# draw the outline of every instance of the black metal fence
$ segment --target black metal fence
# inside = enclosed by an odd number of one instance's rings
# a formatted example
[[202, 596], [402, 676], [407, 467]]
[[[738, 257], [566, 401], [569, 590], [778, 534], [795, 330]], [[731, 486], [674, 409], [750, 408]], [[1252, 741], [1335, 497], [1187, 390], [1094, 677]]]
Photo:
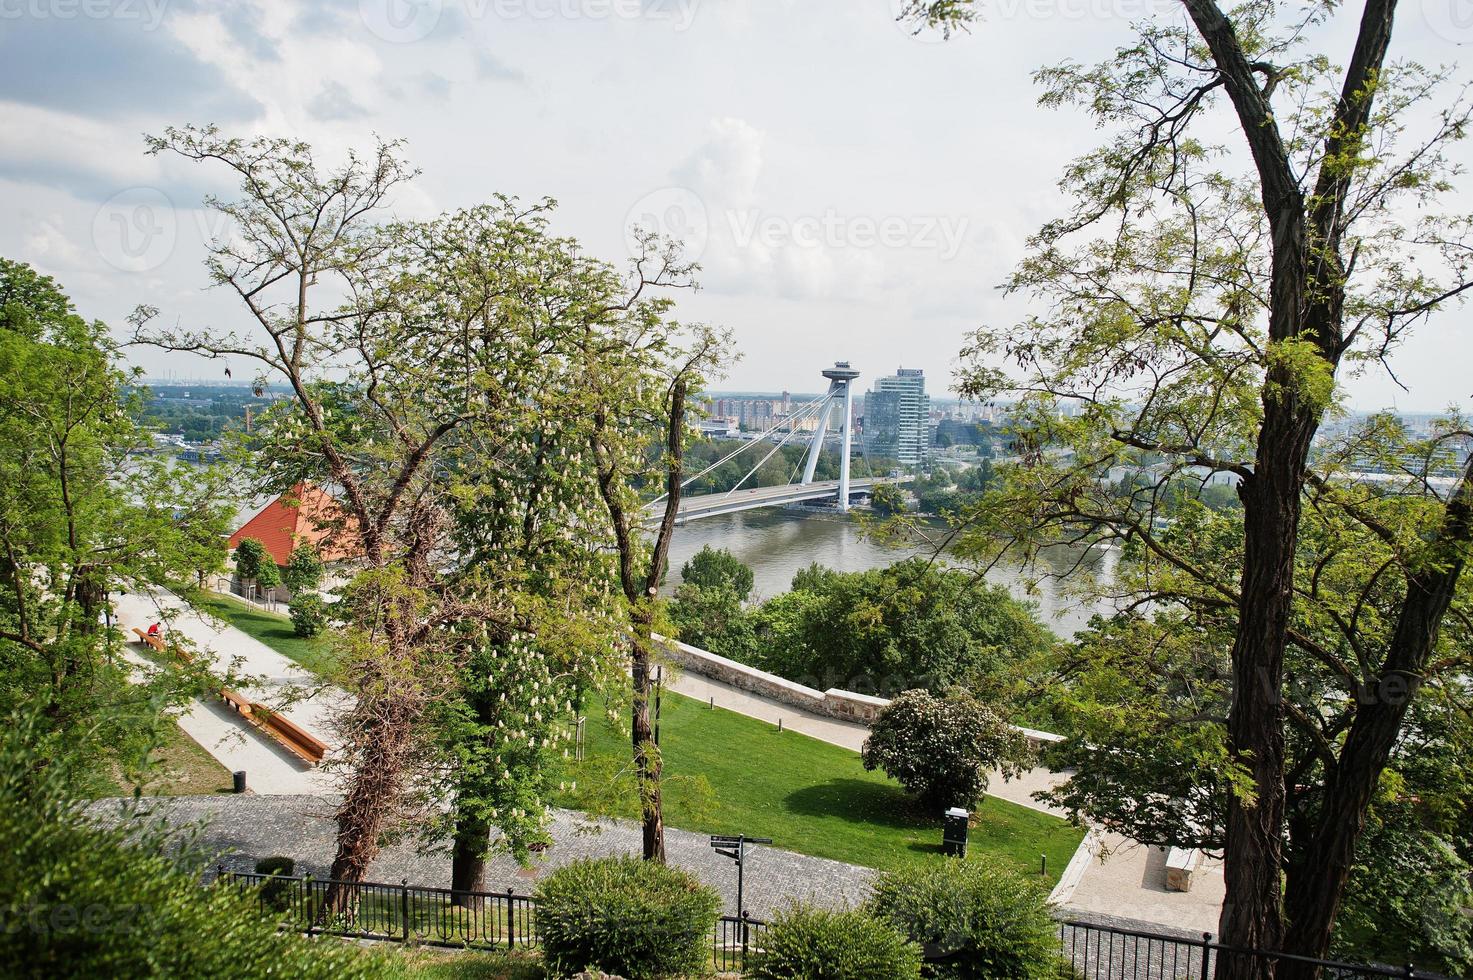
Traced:
[[[449, 889], [376, 882], [353, 882], [219, 870], [219, 883], [253, 893], [264, 914], [277, 918], [282, 928], [308, 933], [444, 946], [489, 949], [524, 949], [538, 944], [534, 898], [512, 892], [454, 892]], [[1322, 980], [1364, 980], [1378, 976], [1446, 980], [1438, 975], [1405, 967], [1360, 966], [1221, 946], [1206, 933], [1199, 940], [1078, 921], [1061, 922], [1059, 938], [1063, 956], [1080, 980], [1210, 980], [1219, 957], [1240, 956], [1258, 961], [1309, 963], [1321, 967]], [[711, 933], [712, 965], [717, 972], [741, 972], [749, 954], [760, 950], [767, 922], [747, 915], [719, 917]]]
[[[282, 928], [308, 933], [443, 946], [488, 949], [520, 949], [538, 944], [533, 897], [506, 892], [454, 892], [449, 889], [374, 882], [355, 882], [221, 870], [216, 877], [223, 885], [253, 892], [263, 914], [277, 918]], [[713, 967], [719, 972], [741, 972], [749, 952], [758, 948], [767, 922], [747, 915], [721, 917], [715, 922], [711, 936]], [[329, 902], [342, 912], [330, 912]]]
[[1297, 963], [1319, 966], [1322, 980], [1361, 980], [1380, 977], [1421, 978], [1425, 980], [1447, 980], [1438, 974], [1415, 970], [1412, 966], [1394, 967], [1359, 965], [1225, 946], [1212, 942], [1210, 934], [1203, 934], [1200, 939], [1170, 936], [1078, 921], [1066, 921], [1060, 925], [1060, 943], [1064, 957], [1082, 980], [1211, 980], [1219, 957], [1237, 957], [1252, 963]]

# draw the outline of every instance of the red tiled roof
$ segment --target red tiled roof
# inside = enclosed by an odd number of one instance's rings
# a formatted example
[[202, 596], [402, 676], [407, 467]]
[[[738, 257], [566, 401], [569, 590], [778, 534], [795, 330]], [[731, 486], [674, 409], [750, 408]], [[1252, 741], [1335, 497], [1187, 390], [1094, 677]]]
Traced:
[[356, 556], [359, 551], [353, 533], [354, 522], [332, 496], [319, 488], [302, 483], [274, 500], [230, 536], [228, 546], [233, 549], [245, 538], [254, 538], [261, 541], [266, 551], [278, 565], [285, 565], [293, 548], [304, 541], [315, 545], [324, 561], [338, 561]]

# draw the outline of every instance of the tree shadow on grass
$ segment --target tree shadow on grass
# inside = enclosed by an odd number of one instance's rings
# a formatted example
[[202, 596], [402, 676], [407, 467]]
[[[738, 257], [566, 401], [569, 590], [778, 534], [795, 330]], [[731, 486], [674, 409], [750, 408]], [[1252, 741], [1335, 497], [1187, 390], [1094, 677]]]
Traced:
[[908, 830], [922, 829], [934, 825], [939, 826], [939, 820], [924, 810], [898, 786], [852, 778], [837, 778], [826, 782], [803, 787], [784, 797], [784, 805], [791, 813], [816, 817], [838, 817], [851, 822]]

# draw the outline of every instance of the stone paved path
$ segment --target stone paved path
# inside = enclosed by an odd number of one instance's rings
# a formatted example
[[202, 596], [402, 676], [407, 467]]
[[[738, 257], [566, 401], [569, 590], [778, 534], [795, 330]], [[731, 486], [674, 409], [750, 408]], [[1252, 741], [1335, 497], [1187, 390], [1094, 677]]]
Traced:
[[[228, 870], [253, 870], [256, 859], [274, 854], [291, 857], [298, 862], [298, 873], [327, 874], [334, 850], [333, 798], [322, 796], [242, 796], [158, 798], [147, 801], [152, 811], [178, 826], [207, 822], [201, 838]], [[763, 917], [790, 900], [810, 901], [833, 907], [855, 905], [867, 896], [874, 873], [870, 869], [767, 847], [751, 849], [745, 873], [745, 905], [752, 914]], [[557, 809], [550, 829], [555, 843], [533, 867], [522, 868], [504, 854], [493, 858], [487, 873], [488, 890], [514, 889], [518, 894], [530, 894], [539, 878], [555, 867], [578, 858], [640, 852], [639, 826], [625, 821], [590, 822], [581, 814]], [[712, 852], [708, 837], [686, 831], [666, 829], [668, 861], [689, 870], [719, 890], [728, 913], [736, 911], [736, 870], [733, 862]], [[449, 851], [421, 855], [411, 842], [388, 847], [369, 870], [369, 880], [443, 887], [449, 886]], [[92, 804], [92, 812], [105, 816], [119, 805], [115, 800]]]

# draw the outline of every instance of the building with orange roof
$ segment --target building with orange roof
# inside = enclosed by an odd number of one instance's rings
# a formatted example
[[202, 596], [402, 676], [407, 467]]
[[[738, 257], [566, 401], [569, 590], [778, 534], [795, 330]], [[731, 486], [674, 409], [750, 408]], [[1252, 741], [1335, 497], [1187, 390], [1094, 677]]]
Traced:
[[[285, 566], [293, 549], [302, 544], [315, 546], [323, 562], [329, 564], [351, 560], [360, 554], [355, 535], [356, 522], [333, 496], [321, 488], [300, 482], [290, 490], [269, 502], [229, 537], [228, 546], [232, 552], [246, 538], [260, 540], [268, 556], [279, 566]], [[241, 582], [232, 582], [232, 591], [241, 592]], [[278, 589], [278, 597], [285, 597], [286, 589]]]

